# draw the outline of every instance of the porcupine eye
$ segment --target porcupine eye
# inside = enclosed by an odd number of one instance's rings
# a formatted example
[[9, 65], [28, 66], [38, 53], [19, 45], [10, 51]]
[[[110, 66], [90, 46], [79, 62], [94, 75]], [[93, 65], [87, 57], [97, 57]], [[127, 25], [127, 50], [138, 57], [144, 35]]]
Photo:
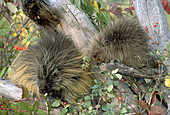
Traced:
[[97, 53], [94, 57], [96, 65], [97, 64], [99, 64], [101, 62], [100, 57], [100, 53]]
[[78, 80], [80, 78], [78, 77], [72, 77], [72, 79]]
[[95, 56], [95, 58], [100, 59], [100, 53], [97, 53]]

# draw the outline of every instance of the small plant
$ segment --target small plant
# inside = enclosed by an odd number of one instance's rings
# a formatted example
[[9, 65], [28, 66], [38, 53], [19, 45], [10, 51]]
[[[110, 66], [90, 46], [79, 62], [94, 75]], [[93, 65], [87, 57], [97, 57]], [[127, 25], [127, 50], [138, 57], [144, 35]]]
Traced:
[[19, 2], [17, 1], [9, 0], [11, 1], [6, 0], [6, 1], [1, 0], [0, 5], [0, 21], [3, 23], [0, 23], [0, 38], [1, 36], [0, 43], [0, 53], [1, 51], [0, 58], [0, 78], [4, 78], [6, 75], [7, 77], [10, 70], [10, 66], [15, 62], [15, 58], [16, 58], [20, 51], [25, 51], [30, 43], [34, 42], [38, 38], [39, 32], [38, 33], [39, 28], [28, 19], [24, 14], [21, 9], [17, 8], [19, 7]]

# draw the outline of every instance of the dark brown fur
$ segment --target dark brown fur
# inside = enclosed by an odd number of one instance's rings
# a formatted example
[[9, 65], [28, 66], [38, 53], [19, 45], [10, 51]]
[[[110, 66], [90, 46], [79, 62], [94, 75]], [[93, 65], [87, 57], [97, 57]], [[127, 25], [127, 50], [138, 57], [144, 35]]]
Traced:
[[71, 39], [61, 34], [56, 35], [52, 35], [53, 33], [50, 34], [53, 36], [49, 36], [41, 40], [40, 41], [40, 42], [35, 45], [29, 46], [28, 50], [22, 52], [13, 67], [13, 71], [11, 74], [11, 80], [19, 84], [21, 84], [27, 87], [30, 92], [36, 92], [39, 96], [39, 92], [41, 94], [49, 93], [47, 94], [52, 97], [57, 97], [61, 99], [69, 102], [73, 102], [75, 101], [83, 95], [89, 93], [89, 88], [93, 85], [93, 81], [94, 77], [90, 73], [83, 70], [82, 69], [82, 59], [81, 61], [82, 56], [79, 52], [79, 51], [75, 46]]
[[140, 25], [137, 20], [127, 18], [114, 23], [105, 30], [98, 35], [93, 39], [92, 40], [91, 47], [90, 45], [89, 52], [90, 56], [94, 58], [96, 63], [107, 62], [114, 59], [119, 62], [121, 62], [130, 66], [135, 67], [141, 67], [145, 65], [147, 65], [148, 55], [148, 42], [147, 35], [145, 31]]

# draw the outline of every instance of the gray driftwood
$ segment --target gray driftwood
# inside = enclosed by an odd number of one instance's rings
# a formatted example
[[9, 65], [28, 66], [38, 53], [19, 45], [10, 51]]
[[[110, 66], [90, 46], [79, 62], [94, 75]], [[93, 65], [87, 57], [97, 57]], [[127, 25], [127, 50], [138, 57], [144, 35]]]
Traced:
[[0, 96], [2, 96], [8, 99], [9, 100], [13, 101], [14, 100], [18, 100], [22, 99], [22, 87], [18, 85], [12, 83], [6, 80], [0, 79]]

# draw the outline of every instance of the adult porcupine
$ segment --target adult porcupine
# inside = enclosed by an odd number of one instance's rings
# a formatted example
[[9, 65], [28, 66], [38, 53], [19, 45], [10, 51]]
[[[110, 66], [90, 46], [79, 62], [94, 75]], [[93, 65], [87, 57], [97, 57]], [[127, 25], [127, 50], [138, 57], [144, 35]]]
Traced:
[[51, 97], [57, 97], [63, 100], [71, 103], [75, 101], [83, 95], [88, 93], [89, 92], [89, 88], [93, 85], [93, 77], [90, 73], [83, 70], [82, 69], [82, 59], [81, 61], [82, 56], [79, 52], [70, 38], [61, 34], [57, 34], [51, 33], [51, 37], [49, 32], [49, 35], [41, 40], [35, 45], [29, 46], [29, 47], [26, 51], [22, 52], [12, 68], [13, 68], [12, 77], [11, 75], [11, 80], [19, 84], [21, 84], [27, 87], [30, 92], [36, 92], [39, 96], [39, 92], [41, 94], [49, 93], [47, 94]]
[[113, 59], [114, 59], [119, 62], [121, 62], [130, 66], [134, 67], [138, 67], [147, 66], [147, 62], [149, 58], [148, 53], [148, 46], [147, 41], [148, 43], [147, 35], [145, 31], [140, 25], [138, 21], [130, 18], [127, 18], [120, 20], [116, 23], [114, 23], [98, 35], [93, 39], [89, 49], [89, 55], [94, 58], [96, 63], [107, 62]]

